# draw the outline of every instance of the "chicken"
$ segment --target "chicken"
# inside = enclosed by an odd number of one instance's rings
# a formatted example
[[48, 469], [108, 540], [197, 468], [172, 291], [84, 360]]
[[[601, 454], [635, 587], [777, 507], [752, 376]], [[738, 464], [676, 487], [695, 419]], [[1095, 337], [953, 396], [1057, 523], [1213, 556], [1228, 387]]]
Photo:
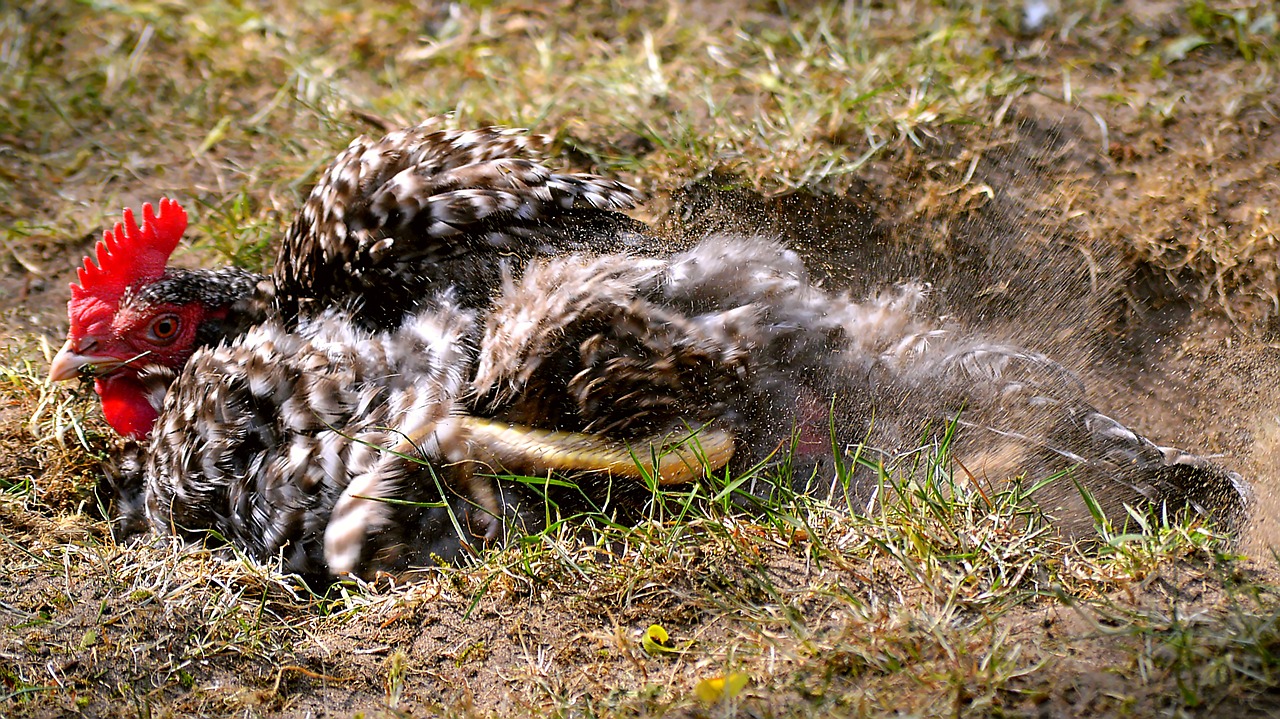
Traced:
[[[439, 469], [426, 463], [476, 455], [534, 471], [606, 467], [620, 473], [689, 476], [692, 458], [678, 449], [642, 471], [625, 447], [583, 435], [550, 433], [463, 418], [446, 422], [445, 439], [433, 440], [436, 425], [460, 411], [456, 377], [468, 374], [474, 343], [468, 317], [490, 302], [499, 276], [518, 274], [524, 258], [591, 245], [620, 247], [640, 241], [639, 224], [610, 210], [631, 205], [635, 192], [624, 184], [590, 175], [552, 173], [535, 159], [539, 142], [510, 130], [446, 131], [429, 124], [370, 142], [358, 139], [329, 168], [286, 237], [273, 275], [260, 277], [240, 270], [178, 270], [164, 267], [187, 222], [178, 204], [162, 200], [158, 214], [146, 205], [141, 228], [129, 211], [86, 261], [68, 306], [72, 324], [67, 343], [53, 360], [50, 378], [93, 377], [109, 423], [124, 436], [143, 441], [119, 456], [113, 484], [123, 528], [199, 533], [214, 529], [260, 558], [288, 555], [288, 567], [302, 573], [339, 574], [363, 568], [392, 568], [433, 556], [452, 557], [473, 539], [492, 539], [499, 506], [466, 469]], [[415, 542], [413, 551], [400, 549], [383, 525], [399, 527], [410, 537], [442, 536], [441, 543]], [[365, 549], [364, 538], [376, 532], [379, 541]], [[436, 529], [409, 530], [420, 519]], [[448, 346], [454, 354], [418, 352]], [[448, 515], [448, 532], [436, 531]]]
[[[145, 438], [113, 474], [125, 526], [198, 536], [211, 530], [260, 559], [281, 558], [289, 570], [317, 577], [404, 571], [500, 539], [510, 527], [536, 531], [545, 515], [533, 494], [489, 476], [496, 470], [570, 473], [591, 504], [616, 495], [620, 505], [643, 503], [640, 479], [687, 483], [708, 470], [737, 472], [772, 464], [743, 487], [743, 498], [769, 496], [781, 480], [801, 490], [871, 502], [874, 483], [856, 475], [846, 487], [836, 467], [862, 442], [890, 451], [914, 446], [924, 426], [961, 425], [960, 460], [1001, 480], [1024, 471], [1042, 475], [1068, 466], [1109, 510], [1131, 502], [1184, 506], [1229, 520], [1244, 513], [1248, 489], [1239, 477], [1193, 455], [1157, 446], [1091, 408], [1073, 374], [1039, 354], [967, 334], [929, 317], [920, 287], [900, 288], [861, 302], [814, 286], [797, 254], [765, 238], [711, 236], [677, 255], [657, 252], [643, 226], [614, 211], [631, 205], [635, 192], [620, 183], [594, 176], [550, 173], [538, 160], [535, 141], [509, 130], [446, 131], [425, 124], [373, 142], [357, 139], [327, 170], [288, 232], [270, 277], [228, 270], [233, 280], [213, 291], [215, 272], [163, 269], [186, 221], [169, 201], [137, 227], [130, 214], [98, 247], [98, 267], [87, 261], [69, 307], [73, 328], [50, 376], [94, 375], [109, 422], [123, 434]], [[1067, 528], [1092, 524], [1069, 491], [1046, 497]], [[198, 287], [178, 296], [153, 287]]]

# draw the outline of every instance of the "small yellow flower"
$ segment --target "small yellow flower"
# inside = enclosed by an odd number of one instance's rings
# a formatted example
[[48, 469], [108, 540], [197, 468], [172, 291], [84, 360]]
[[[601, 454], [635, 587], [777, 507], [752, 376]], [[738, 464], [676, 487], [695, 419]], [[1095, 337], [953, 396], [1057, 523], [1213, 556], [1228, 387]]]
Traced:
[[718, 703], [726, 698], [731, 699], [736, 697], [749, 683], [749, 676], [743, 672], [731, 672], [723, 676], [704, 679], [698, 682], [694, 689], [695, 693], [702, 702], [709, 705]]
[[646, 653], [652, 656], [663, 654], [671, 654], [676, 652], [668, 633], [660, 624], [653, 624], [645, 631], [642, 640], [642, 646]]

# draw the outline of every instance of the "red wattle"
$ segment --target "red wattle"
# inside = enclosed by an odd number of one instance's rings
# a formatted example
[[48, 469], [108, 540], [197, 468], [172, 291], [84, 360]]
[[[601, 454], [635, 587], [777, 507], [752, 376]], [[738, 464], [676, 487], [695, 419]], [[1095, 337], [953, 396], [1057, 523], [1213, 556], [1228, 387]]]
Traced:
[[147, 388], [132, 374], [118, 374], [95, 380], [95, 390], [100, 397], [104, 415], [107, 421], [120, 435], [133, 439], [144, 439], [151, 431], [159, 412], [149, 403]]

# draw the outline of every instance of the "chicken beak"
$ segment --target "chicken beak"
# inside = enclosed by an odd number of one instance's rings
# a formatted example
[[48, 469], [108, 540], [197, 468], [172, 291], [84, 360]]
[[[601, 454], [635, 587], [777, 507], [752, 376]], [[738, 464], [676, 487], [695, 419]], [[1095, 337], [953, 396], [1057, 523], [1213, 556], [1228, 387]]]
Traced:
[[94, 367], [94, 374], [104, 374], [104, 370], [110, 370], [122, 363], [119, 359], [107, 356], [85, 354], [81, 354], [75, 351], [70, 338], [54, 357], [50, 365], [49, 382], [63, 381], [77, 378], [86, 367]]

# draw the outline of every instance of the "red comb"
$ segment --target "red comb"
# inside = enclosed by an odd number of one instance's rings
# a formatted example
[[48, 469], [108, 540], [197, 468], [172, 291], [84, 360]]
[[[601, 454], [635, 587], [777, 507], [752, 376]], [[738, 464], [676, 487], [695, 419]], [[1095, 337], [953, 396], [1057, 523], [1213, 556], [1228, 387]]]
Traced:
[[96, 266], [92, 257], [86, 257], [84, 264], [78, 271], [79, 284], [72, 283], [71, 287], [74, 300], [92, 296], [99, 300], [114, 304], [127, 287], [140, 281], [154, 280], [162, 276], [169, 257], [177, 245], [187, 225], [187, 215], [181, 206], [175, 201], [166, 198], [159, 201], [160, 211], [157, 215], [149, 203], [143, 205], [143, 227], [139, 229], [132, 210], [126, 208], [123, 213], [123, 223], [117, 223], [113, 230], [106, 230], [95, 250]]

